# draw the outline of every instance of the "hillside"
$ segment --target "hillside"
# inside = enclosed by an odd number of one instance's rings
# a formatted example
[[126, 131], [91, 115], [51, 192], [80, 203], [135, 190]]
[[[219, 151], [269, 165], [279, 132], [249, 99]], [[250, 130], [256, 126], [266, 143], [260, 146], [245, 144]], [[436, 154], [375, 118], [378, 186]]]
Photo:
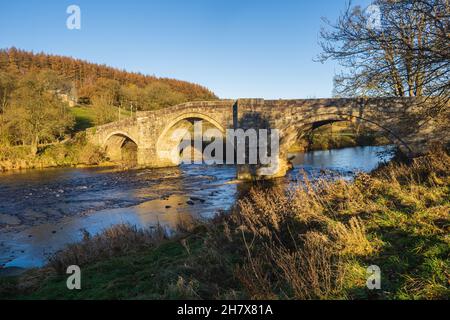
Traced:
[[180, 99], [187, 101], [198, 100], [209, 100], [217, 98], [213, 92], [200, 85], [174, 79], [166, 78], [160, 78], [126, 71], [69, 57], [30, 52], [13, 48], [0, 50], [0, 71], [6, 72], [10, 74], [14, 74], [23, 75], [31, 71], [47, 69], [55, 72], [69, 82], [72, 88], [72, 93], [76, 93], [78, 99], [85, 102], [89, 102], [95, 92], [95, 88], [100, 81], [102, 84], [107, 80], [112, 81], [120, 86], [125, 87], [129, 91], [142, 89], [148, 86], [156, 86], [169, 89], [172, 93], [178, 94]]
[[137, 111], [154, 110], [165, 108], [189, 101], [218, 99], [215, 95], [205, 87], [180, 80], [161, 78], [121, 70], [68, 57], [29, 52], [13, 48], [0, 50], [0, 171], [4, 170], [74, 165], [97, 164], [105, 160], [101, 151], [91, 147], [81, 138], [75, 138], [77, 133], [91, 126], [100, 125], [131, 116]]

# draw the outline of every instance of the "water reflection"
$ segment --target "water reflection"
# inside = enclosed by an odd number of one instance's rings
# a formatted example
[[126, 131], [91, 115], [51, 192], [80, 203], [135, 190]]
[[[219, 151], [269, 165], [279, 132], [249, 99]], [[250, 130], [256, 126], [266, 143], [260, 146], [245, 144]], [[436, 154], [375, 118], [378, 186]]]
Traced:
[[294, 176], [303, 170], [311, 175], [315, 175], [319, 174], [325, 170], [337, 173], [345, 178], [351, 178], [357, 172], [369, 172], [373, 170], [382, 162], [388, 161], [392, 156], [393, 147], [387, 146], [369, 146], [365, 147], [357, 147], [341, 149], [318, 151], [306, 153], [298, 153], [289, 155], [293, 157], [291, 161], [294, 165], [294, 169], [289, 175]]

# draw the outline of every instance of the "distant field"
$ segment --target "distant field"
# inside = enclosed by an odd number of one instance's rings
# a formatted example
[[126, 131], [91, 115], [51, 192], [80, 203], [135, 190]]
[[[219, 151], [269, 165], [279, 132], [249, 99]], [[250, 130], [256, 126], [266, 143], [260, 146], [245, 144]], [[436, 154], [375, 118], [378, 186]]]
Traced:
[[93, 126], [94, 124], [94, 115], [91, 108], [83, 107], [73, 107], [70, 109], [76, 120], [75, 129], [75, 131], [81, 131]]
[[[84, 130], [95, 125], [95, 113], [92, 107], [87, 107], [77, 106], [70, 109], [76, 120], [75, 128], [74, 129], [76, 132]], [[129, 111], [121, 109], [120, 112], [121, 117], [125, 118], [131, 115]], [[119, 111], [118, 108], [114, 107], [116, 111], [117, 115]]]

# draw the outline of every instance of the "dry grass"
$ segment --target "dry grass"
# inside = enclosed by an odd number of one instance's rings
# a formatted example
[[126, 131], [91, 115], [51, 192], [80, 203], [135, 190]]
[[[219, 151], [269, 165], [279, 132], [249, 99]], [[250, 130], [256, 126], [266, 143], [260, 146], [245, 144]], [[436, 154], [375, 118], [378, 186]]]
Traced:
[[197, 292], [198, 288], [198, 282], [195, 280], [186, 281], [183, 277], [179, 276], [177, 282], [169, 284], [166, 290], [165, 295], [168, 299], [173, 299], [194, 300], [201, 299]]
[[[50, 257], [48, 267], [54, 269], [59, 274], [65, 274], [67, 267], [71, 265], [76, 265], [81, 266], [98, 261], [113, 257], [130, 254], [154, 247], [162, 243], [167, 240], [180, 239], [187, 234], [191, 233], [194, 229], [200, 226], [201, 222], [190, 217], [180, 215], [177, 219], [174, 228], [170, 229], [159, 224], [146, 228], [141, 228], [128, 224], [119, 224], [107, 229], [95, 236], [91, 236], [87, 231], [83, 230], [83, 238], [81, 242], [70, 245]], [[187, 251], [190, 248], [186, 247]]]
[[126, 254], [139, 251], [143, 249], [150, 248], [169, 238], [166, 229], [159, 225], [151, 229], [138, 229], [137, 227], [125, 224], [121, 224], [108, 229], [102, 233], [92, 237], [85, 230], [83, 240], [79, 243], [70, 245], [63, 250], [56, 253], [49, 259], [49, 267], [53, 268], [58, 274], [64, 274], [68, 266], [73, 265], [77, 265], [82, 266], [97, 261], [115, 256]]
[[353, 254], [366, 254], [374, 250], [365, 236], [365, 230], [358, 218], [352, 218], [348, 224], [335, 221], [327, 212], [326, 202], [308, 182], [295, 190], [286, 192], [280, 187], [270, 191], [254, 189], [250, 193], [249, 198], [240, 201], [237, 208], [231, 217], [232, 224], [235, 228], [233, 241], [244, 248], [245, 259], [243, 265], [236, 270], [236, 275], [252, 299], [292, 298], [297, 299], [324, 299], [343, 298], [342, 293], [344, 274], [342, 263], [342, 256]]
[[352, 217], [347, 224], [339, 222], [331, 226], [329, 231], [334, 242], [333, 244], [336, 249], [340, 254], [344, 255], [367, 256], [375, 251], [374, 242], [376, 241], [369, 241], [367, 237], [366, 229], [361, 219], [356, 217]]
[[[448, 268], [448, 262], [437, 257], [435, 263], [426, 262], [427, 256], [421, 256], [420, 250], [439, 250], [448, 243], [449, 215], [450, 206], [448, 202], [450, 162], [448, 152], [438, 149], [429, 155], [415, 160], [411, 164], [391, 163], [371, 174], [360, 174], [353, 182], [321, 180], [313, 184], [305, 177], [304, 182], [295, 189], [286, 191], [283, 187], [256, 187], [250, 191], [248, 197], [240, 201], [230, 217], [223, 219], [223, 234], [216, 234], [217, 251], [225, 251], [224, 242], [228, 242], [229, 250], [241, 257], [242, 263], [236, 268], [234, 273], [250, 299], [336, 299], [351, 298], [356, 290], [365, 291], [365, 268], [371, 264], [386, 261], [386, 269], [392, 269], [398, 278], [390, 286], [404, 286], [396, 292], [398, 298], [415, 296], [419, 293], [428, 298], [440, 297], [449, 292], [443, 280], [447, 275], [442, 269]], [[403, 259], [431, 265], [423, 267], [425, 273], [437, 273], [440, 280], [424, 279], [417, 275], [403, 274], [402, 264], [390, 265]], [[418, 236], [427, 237], [420, 241], [422, 247], [415, 248]], [[408, 272], [417, 272], [412, 267]]]

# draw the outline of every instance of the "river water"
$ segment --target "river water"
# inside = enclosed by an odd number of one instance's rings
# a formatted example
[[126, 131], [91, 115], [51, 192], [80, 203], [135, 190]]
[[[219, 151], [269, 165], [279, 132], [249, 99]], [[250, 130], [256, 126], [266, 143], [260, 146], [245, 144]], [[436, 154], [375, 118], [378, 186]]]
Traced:
[[[0, 269], [13, 267], [26, 268], [43, 266], [49, 256], [66, 245], [81, 240], [83, 229], [94, 235], [115, 224], [128, 223], [142, 228], [160, 223], [168, 228], [174, 227], [180, 220], [196, 218], [207, 219], [212, 217], [221, 210], [228, 210], [241, 195], [249, 188], [249, 184], [235, 181], [235, 166], [187, 165], [175, 168], [122, 171], [112, 168], [99, 168], [79, 169], [69, 168], [37, 170], [0, 174]], [[314, 178], [325, 173], [350, 179], [357, 172], [369, 172], [390, 157], [383, 153], [391, 147], [357, 147], [337, 150], [321, 151], [292, 155], [295, 168], [280, 183], [299, 183], [297, 177], [303, 176], [303, 172]]]

